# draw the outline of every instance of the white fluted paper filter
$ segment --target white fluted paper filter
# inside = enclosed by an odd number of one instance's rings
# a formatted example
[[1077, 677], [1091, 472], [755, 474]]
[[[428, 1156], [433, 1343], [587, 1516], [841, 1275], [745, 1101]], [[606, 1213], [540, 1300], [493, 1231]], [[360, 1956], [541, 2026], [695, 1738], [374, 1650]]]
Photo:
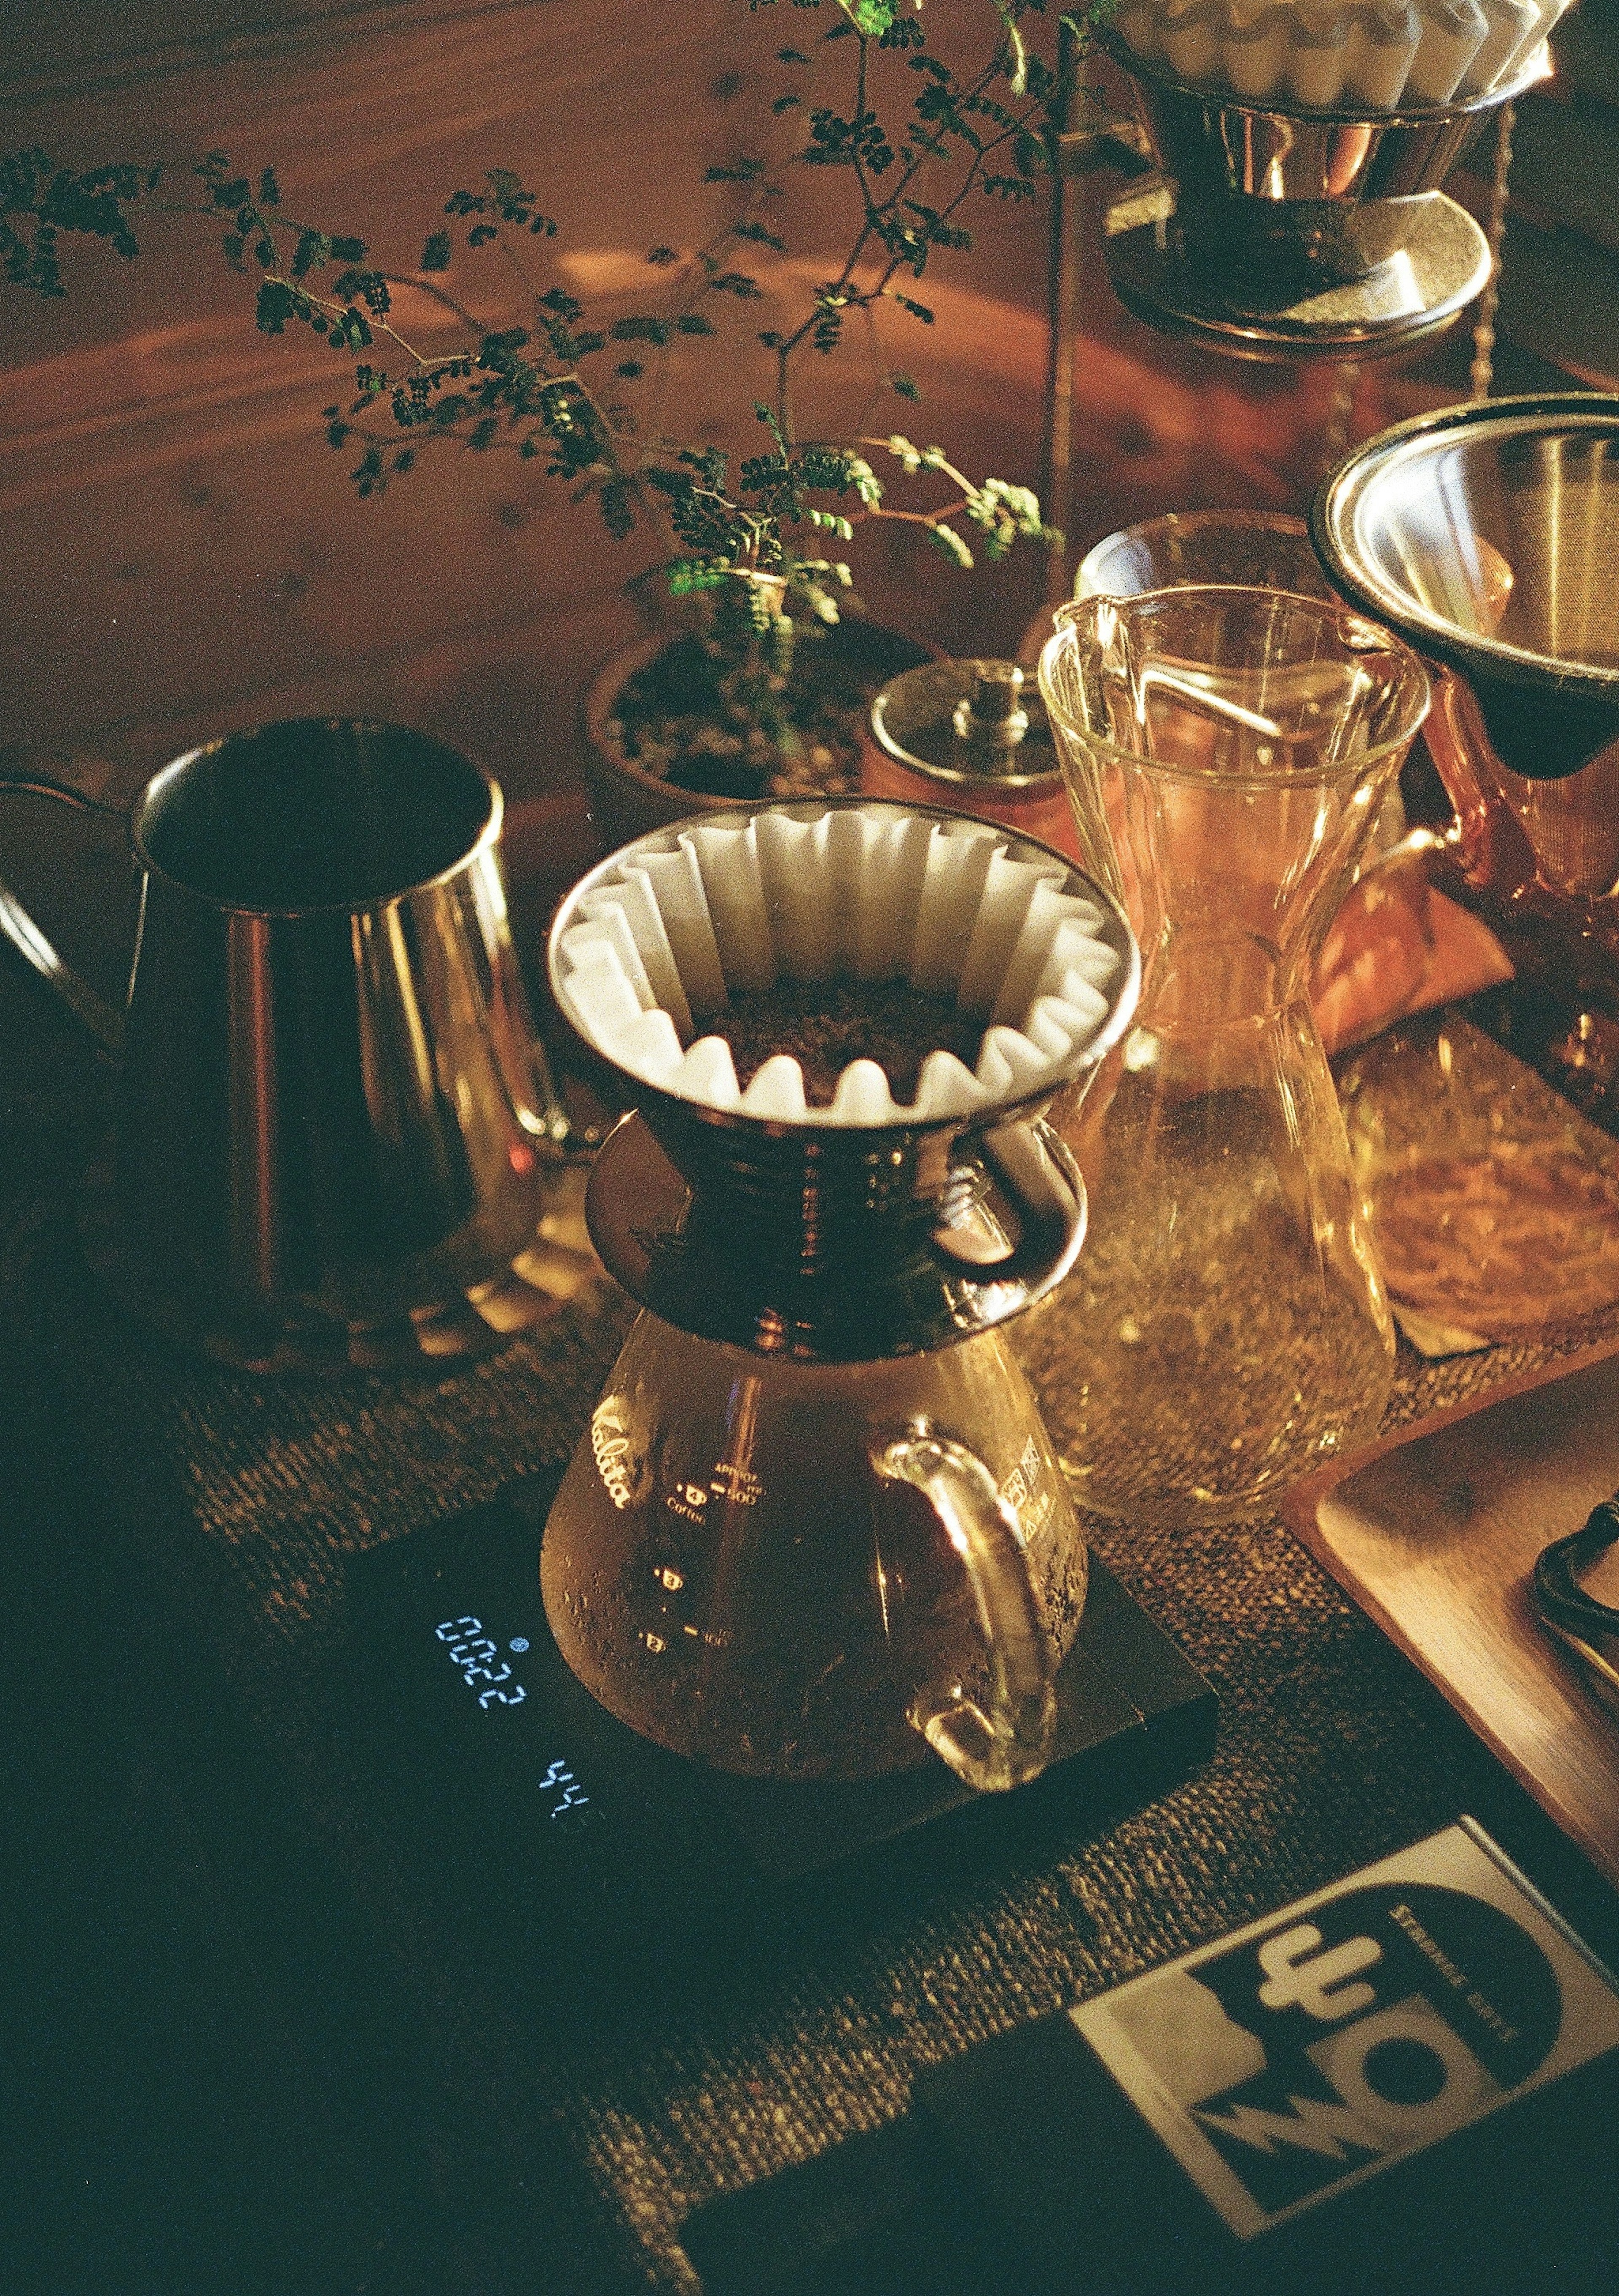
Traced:
[[1119, 31], [1134, 53], [1185, 83], [1222, 90], [1238, 102], [1279, 109], [1393, 111], [1401, 105], [1439, 105], [1485, 96], [1528, 68], [1534, 52], [1568, 6], [1570, 0], [1122, 0], [1116, 20]]
[[[842, 1126], [921, 1122], [972, 1113], [1062, 1082], [1108, 1019], [1126, 969], [1115, 925], [1095, 901], [1072, 890], [1064, 865], [985, 824], [876, 807], [762, 808], [744, 824], [693, 822], [633, 846], [609, 876], [581, 891], [557, 936], [556, 991], [570, 1018], [596, 1051], [634, 1077], [686, 1100], [772, 1120]], [[923, 1059], [914, 1103], [897, 1106], [884, 1070], [861, 1058], [842, 1070], [830, 1107], [807, 1104], [802, 1068], [789, 1054], [768, 1058], [741, 1091], [728, 1043], [715, 1030], [732, 993], [768, 990], [780, 981], [896, 981], [955, 999], [958, 1011], [985, 1026], [975, 1070], [942, 1047]]]

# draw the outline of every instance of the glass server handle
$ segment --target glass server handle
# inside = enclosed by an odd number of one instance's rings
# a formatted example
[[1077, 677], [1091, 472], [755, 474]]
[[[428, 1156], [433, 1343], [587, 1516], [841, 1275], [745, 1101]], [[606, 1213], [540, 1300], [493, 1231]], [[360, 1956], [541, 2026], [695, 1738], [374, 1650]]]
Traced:
[[920, 1422], [904, 1435], [872, 1450], [872, 1464], [878, 1475], [912, 1484], [929, 1500], [966, 1572], [990, 1663], [989, 1713], [956, 1681], [924, 1684], [912, 1699], [908, 1718], [957, 1776], [975, 1791], [1005, 1791], [1037, 1776], [1050, 1758], [1055, 1723], [1054, 1667], [1015, 1517], [985, 1464], [968, 1448]]

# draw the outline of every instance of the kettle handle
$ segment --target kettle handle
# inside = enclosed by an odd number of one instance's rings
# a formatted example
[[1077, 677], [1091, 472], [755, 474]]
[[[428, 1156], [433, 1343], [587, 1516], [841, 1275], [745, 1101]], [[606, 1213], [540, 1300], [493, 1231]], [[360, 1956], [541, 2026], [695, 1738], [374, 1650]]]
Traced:
[[[122, 1051], [123, 1016], [66, 962], [4, 881], [0, 878], [0, 932], [33, 968], [53, 988], [110, 1057], [116, 1060]], [[77, 810], [122, 822], [122, 809], [108, 806], [68, 785], [38, 776], [0, 775], [0, 795], [29, 795], [58, 800]]]
[[1016, 1521], [988, 1468], [972, 1450], [918, 1420], [901, 1436], [872, 1448], [872, 1467], [883, 1479], [908, 1481], [929, 1500], [966, 1572], [991, 1669], [988, 1714], [956, 1683], [935, 1682], [917, 1690], [907, 1717], [957, 1777], [975, 1791], [1004, 1791], [1034, 1778], [1049, 1760], [1055, 1726], [1054, 1669]]

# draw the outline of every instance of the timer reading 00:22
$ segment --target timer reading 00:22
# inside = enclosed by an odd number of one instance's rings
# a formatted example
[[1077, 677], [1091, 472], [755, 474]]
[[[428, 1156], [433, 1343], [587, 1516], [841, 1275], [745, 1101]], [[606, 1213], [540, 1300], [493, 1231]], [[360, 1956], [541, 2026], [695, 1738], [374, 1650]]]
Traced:
[[[466, 1616], [440, 1624], [435, 1630], [437, 1637], [447, 1645], [450, 1658], [461, 1669], [468, 1686], [477, 1693], [480, 1708], [486, 1710], [492, 1702], [511, 1707], [522, 1702], [528, 1694], [521, 1683], [514, 1681], [511, 1666], [501, 1660], [497, 1671], [492, 1669], [489, 1662], [498, 1658], [497, 1644], [484, 1631], [481, 1621], [477, 1617]], [[481, 1682], [489, 1685], [479, 1691]]]
[[[498, 1658], [498, 1647], [478, 1618], [470, 1614], [440, 1623], [434, 1632], [477, 1697], [481, 1710], [497, 1704], [513, 1707], [524, 1702], [528, 1693], [503, 1660], [497, 1671], [490, 1662]], [[565, 1759], [552, 1759], [538, 1782], [539, 1793], [550, 1799], [546, 1816], [571, 1834], [600, 1824], [604, 1813], [587, 1793]], [[509, 1646], [515, 1651], [526, 1650], [527, 1643], [515, 1639]]]

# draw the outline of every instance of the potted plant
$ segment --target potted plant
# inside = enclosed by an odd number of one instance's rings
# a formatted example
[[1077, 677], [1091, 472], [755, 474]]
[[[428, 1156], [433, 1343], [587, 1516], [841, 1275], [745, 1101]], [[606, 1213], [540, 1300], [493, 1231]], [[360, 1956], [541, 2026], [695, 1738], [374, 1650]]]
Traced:
[[[1030, 201], [1054, 159], [1085, 28], [1036, 0], [975, 0], [987, 36], [975, 62], [959, 66], [931, 48], [920, 13], [894, 0], [838, 0], [815, 45], [846, 60], [847, 94], [840, 106], [811, 100], [812, 52], [782, 45], [775, 134], [791, 147], [777, 163], [748, 152], [707, 172], [727, 209], [709, 242], [688, 253], [654, 244], [645, 258], [655, 294], [640, 308], [596, 315], [537, 265], [557, 226], [518, 174], [500, 169], [448, 198], [409, 275], [377, 267], [361, 240], [294, 219], [272, 168], [250, 180], [217, 152], [177, 169], [122, 162], [75, 174], [37, 151], [0, 159], [0, 273], [21, 289], [61, 293], [62, 234], [94, 235], [131, 258], [142, 202], [177, 204], [218, 228], [226, 260], [255, 283], [257, 325], [269, 336], [309, 328], [349, 363], [353, 387], [323, 411], [327, 437], [360, 497], [374, 497], [445, 451], [512, 452], [593, 508], [611, 537], [658, 530], [663, 582], [692, 618], [604, 672], [588, 699], [597, 823], [612, 841], [710, 802], [853, 786], [863, 694], [922, 651], [880, 649], [843, 612], [853, 577], [842, 551], [874, 521], [911, 522], [955, 565], [1051, 538], [1031, 491], [998, 478], [972, 479], [945, 453], [871, 419], [872, 399], [916, 400], [916, 385], [886, 356], [883, 323], [933, 324], [917, 291], [937, 257], [971, 246], [966, 216], [974, 199]], [[666, 413], [683, 354], [711, 348], [736, 365], [739, 332], [768, 376], [734, 447], [682, 442]], [[795, 273], [780, 219], [788, 170], [831, 170], [851, 196], [844, 255], [828, 277]], [[869, 357], [861, 414], [838, 437], [804, 436], [797, 390], [807, 365], [830, 358], [859, 330]], [[422, 348], [403, 326], [393, 292], [407, 280], [457, 331], [449, 348]], [[474, 308], [494, 264], [522, 282], [522, 325]], [[762, 265], [786, 315], [760, 328]]]

